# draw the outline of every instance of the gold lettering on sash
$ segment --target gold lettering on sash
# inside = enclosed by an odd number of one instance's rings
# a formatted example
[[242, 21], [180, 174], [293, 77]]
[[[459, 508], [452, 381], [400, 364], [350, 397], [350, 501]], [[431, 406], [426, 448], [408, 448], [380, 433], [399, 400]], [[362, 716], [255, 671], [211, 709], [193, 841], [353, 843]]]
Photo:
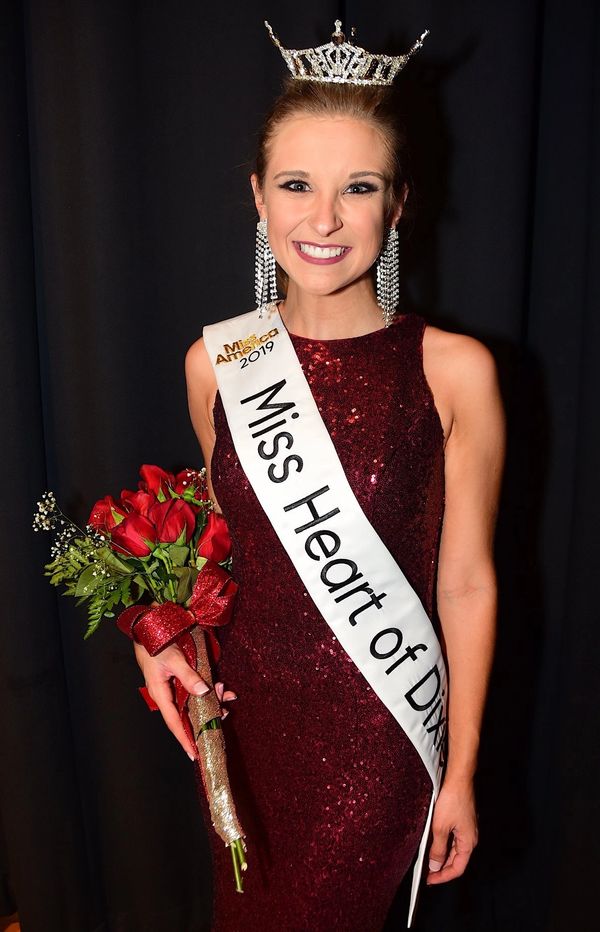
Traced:
[[241, 358], [248, 355], [254, 350], [258, 348], [279, 334], [279, 330], [275, 327], [269, 331], [258, 336], [254, 333], [244, 338], [228, 343], [223, 344], [223, 352], [218, 354], [216, 358], [215, 365], [230, 362]]

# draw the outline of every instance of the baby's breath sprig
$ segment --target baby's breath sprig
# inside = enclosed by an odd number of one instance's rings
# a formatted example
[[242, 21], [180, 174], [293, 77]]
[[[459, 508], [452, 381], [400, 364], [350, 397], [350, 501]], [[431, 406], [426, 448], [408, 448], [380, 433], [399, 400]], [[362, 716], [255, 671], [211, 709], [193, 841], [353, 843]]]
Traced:
[[83, 529], [63, 513], [57, 503], [54, 493], [48, 490], [41, 497], [33, 521], [33, 531], [50, 531], [55, 535], [50, 548], [51, 561], [45, 566], [45, 575], [49, 577], [51, 585], [65, 585], [65, 595], [75, 596], [78, 600], [77, 605], [87, 601], [88, 621], [87, 638], [98, 626], [102, 617], [114, 617], [113, 608], [121, 602], [126, 605], [131, 599], [132, 582], [137, 579], [140, 585], [133, 590], [138, 594], [145, 574], [138, 569], [133, 571], [110, 550], [106, 536], [89, 524]]
[[34, 515], [33, 524], [33, 528], [36, 532], [41, 530], [48, 531], [54, 530], [61, 514], [59, 509], [53, 492], [47, 491], [42, 494], [41, 500], [37, 502], [37, 510]]

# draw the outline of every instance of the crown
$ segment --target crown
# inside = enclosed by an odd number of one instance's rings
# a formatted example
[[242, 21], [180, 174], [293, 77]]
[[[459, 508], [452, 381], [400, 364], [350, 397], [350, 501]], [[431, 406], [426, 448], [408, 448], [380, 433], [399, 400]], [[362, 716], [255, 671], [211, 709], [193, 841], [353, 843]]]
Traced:
[[300, 50], [285, 49], [274, 33], [269, 23], [264, 21], [273, 42], [280, 51], [294, 79], [330, 83], [348, 83], [358, 85], [390, 85], [398, 72], [404, 67], [415, 52], [422, 47], [424, 38], [430, 33], [426, 30], [405, 55], [394, 56], [372, 54], [351, 42], [356, 30], [352, 26], [349, 42], [341, 29], [341, 20], [336, 20], [332, 40], [328, 43], [319, 47]]

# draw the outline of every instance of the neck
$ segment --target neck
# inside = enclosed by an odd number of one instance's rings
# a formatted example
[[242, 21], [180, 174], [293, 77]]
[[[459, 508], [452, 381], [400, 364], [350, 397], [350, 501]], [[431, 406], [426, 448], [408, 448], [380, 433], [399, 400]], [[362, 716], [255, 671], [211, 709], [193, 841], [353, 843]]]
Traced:
[[383, 326], [382, 312], [376, 302], [373, 286], [370, 278], [366, 277], [335, 293], [326, 295], [316, 295], [305, 293], [290, 279], [286, 299], [279, 304], [279, 311], [288, 331], [296, 335], [316, 339], [333, 339], [360, 336], [379, 329]]

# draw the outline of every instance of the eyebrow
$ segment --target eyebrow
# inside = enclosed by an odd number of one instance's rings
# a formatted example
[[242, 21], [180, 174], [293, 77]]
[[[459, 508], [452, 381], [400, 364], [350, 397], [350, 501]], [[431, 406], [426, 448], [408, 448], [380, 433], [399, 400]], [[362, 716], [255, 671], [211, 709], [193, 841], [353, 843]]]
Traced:
[[[354, 179], [369, 176], [374, 176], [387, 183], [388, 179], [382, 174], [376, 171], [372, 171], [361, 171], [352, 173], [348, 176], [350, 179]], [[281, 171], [274, 176], [274, 180], [282, 176], [291, 175], [296, 177], [307, 178], [309, 177], [309, 173], [302, 170], [290, 170], [288, 171]]]

